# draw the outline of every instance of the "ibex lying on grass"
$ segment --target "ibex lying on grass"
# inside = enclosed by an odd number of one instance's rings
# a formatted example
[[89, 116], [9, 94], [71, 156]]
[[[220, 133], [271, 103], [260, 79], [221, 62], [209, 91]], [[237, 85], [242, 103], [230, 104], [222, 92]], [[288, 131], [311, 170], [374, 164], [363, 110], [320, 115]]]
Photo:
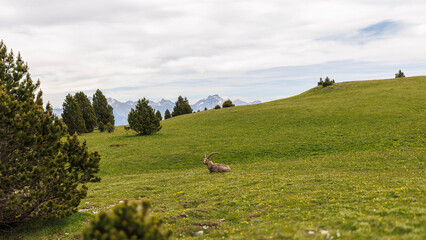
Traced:
[[210, 173], [215, 172], [230, 172], [231, 170], [229, 166], [227, 165], [222, 164], [214, 163], [209, 159], [212, 155], [217, 154], [219, 154], [216, 152], [214, 152], [212, 153], [206, 157], [206, 154], [205, 154], [203, 163], [205, 164], [210, 172]]

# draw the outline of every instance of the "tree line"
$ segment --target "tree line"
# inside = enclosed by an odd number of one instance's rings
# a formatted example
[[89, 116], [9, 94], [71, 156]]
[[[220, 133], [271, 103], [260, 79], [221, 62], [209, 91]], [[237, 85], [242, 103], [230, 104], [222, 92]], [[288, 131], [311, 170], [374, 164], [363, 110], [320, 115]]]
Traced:
[[69, 134], [78, 133], [90, 133], [97, 127], [101, 132], [105, 131], [112, 132], [114, 131], [114, 123], [115, 123], [112, 106], [109, 105], [106, 98], [100, 90], [98, 89], [93, 96], [92, 103], [90, 101], [88, 97], [82, 92], [78, 92], [73, 96], [70, 94], [67, 95], [63, 104], [63, 108], [62, 119], [67, 126]]

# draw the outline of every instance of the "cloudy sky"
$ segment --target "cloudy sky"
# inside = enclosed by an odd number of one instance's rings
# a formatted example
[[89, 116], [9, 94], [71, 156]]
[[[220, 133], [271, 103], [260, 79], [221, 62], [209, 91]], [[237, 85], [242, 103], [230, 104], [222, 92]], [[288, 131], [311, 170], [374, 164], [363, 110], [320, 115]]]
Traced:
[[41, 80], [45, 101], [50, 100], [54, 106], [60, 107], [66, 94], [83, 91], [90, 96], [99, 87], [105, 95], [122, 101], [138, 99], [144, 97], [157, 101], [163, 98], [174, 100], [180, 95], [185, 96], [192, 101], [214, 94], [251, 101], [256, 100], [266, 101], [298, 94], [314, 86], [320, 77], [329, 76], [337, 81], [392, 78], [400, 68], [407, 76], [426, 75], [426, 0], [302, 0], [298, 1], [274, 0], [209, 0], [158, 0], [152, 1], [130, 0], [0, 0], [0, 37], [8, 47], [20, 52], [29, 65], [32, 76]]

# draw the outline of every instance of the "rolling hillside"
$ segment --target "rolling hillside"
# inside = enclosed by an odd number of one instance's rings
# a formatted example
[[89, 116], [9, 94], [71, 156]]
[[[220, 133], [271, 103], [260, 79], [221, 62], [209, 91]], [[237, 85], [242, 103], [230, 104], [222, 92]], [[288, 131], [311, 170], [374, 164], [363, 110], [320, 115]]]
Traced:
[[[82, 135], [93, 149], [105, 154], [103, 174], [118, 173], [138, 173], [153, 170], [199, 168], [204, 153], [216, 151], [221, 153], [220, 160], [230, 164], [249, 163], [268, 160], [281, 161], [305, 157], [340, 154], [364, 151], [380, 151], [395, 147], [404, 148], [415, 148], [425, 146], [426, 77], [340, 83], [326, 88], [314, 88], [298, 96], [262, 104], [207, 111], [177, 117], [162, 122], [163, 128], [157, 135], [137, 137], [133, 132], [125, 133], [121, 127], [113, 134], [106, 134], [99, 138], [99, 134]], [[127, 144], [124, 148], [116, 149], [109, 147], [110, 143]], [[132, 168], [127, 168], [130, 163]]]
[[[126, 132], [121, 126], [112, 134], [98, 132], [82, 135], [80, 139], [86, 139], [90, 149], [101, 153], [101, 183], [90, 184], [88, 197], [80, 206], [80, 212], [64, 220], [47, 224], [35, 223], [36, 230], [25, 230], [20, 236], [26, 239], [52, 238], [77, 239], [91, 213], [108, 208], [121, 200], [147, 198], [153, 202], [155, 216], [162, 217], [177, 238], [219, 239], [303, 239], [307, 237], [314, 239], [422, 239], [426, 234], [426, 181], [425, 177], [426, 129], [426, 77], [409, 77], [411, 78], [338, 83], [328, 88], [314, 88], [297, 96], [261, 104], [206, 111], [185, 115], [162, 121], [163, 130], [153, 136], [136, 136], [133, 131]], [[211, 160], [230, 165], [232, 172], [224, 174], [209, 174], [202, 162], [204, 153], [209, 153], [214, 151], [220, 152]], [[194, 237], [194, 233], [203, 230], [204, 236]]]

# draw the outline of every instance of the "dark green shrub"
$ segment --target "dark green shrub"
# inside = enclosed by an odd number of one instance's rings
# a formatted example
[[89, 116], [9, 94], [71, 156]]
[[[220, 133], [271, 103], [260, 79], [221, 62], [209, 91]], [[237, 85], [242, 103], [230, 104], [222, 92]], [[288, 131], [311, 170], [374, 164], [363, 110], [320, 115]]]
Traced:
[[318, 86], [326, 87], [329, 86], [333, 85], [335, 82], [333, 78], [333, 80], [329, 80], [331, 79], [327, 76], [323, 82], [322, 78], [321, 77], [319, 83], [318, 81]]
[[222, 107], [219, 105], [217, 105], [213, 108], [216, 109], [220, 109]]
[[166, 108], [165, 115], [164, 119], [168, 119], [172, 117], [169, 110], [167, 109]]
[[98, 129], [101, 131], [99, 132], [104, 132], [106, 128], [105, 124], [104, 123], [100, 121], [98, 124]]
[[156, 116], [158, 117], [160, 121], [162, 120], [162, 116], [160, 111], [158, 109], [156, 112]]
[[405, 77], [405, 75], [400, 69], [399, 72], [395, 74], [395, 78], [401, 78]]
[[59, 218], [70, 215], [76, 211], [81, 199], [86, 196], [87, 190], [85, 183], [100, 181], [95, 175], [99, 170], [99, 162], [100, 158], [97, 152], [89, 153], [84, 141], [82, 145], [75, 135], [71, 137], [67, 133], [67, 126], [53, 112], [49, 103], [43, 109], [42, 91], [38, 91], [41, 82], [33, 83], [27, 68], [19, 53], [16, 60], [12, 52], [8, 53], [5, 45], [0, 41], [0, 231], [15, 226], [32, 219], [38, 219]]
[[225, 101], [222, 105], [223, 108], [232, 107], [234, 107], [235, 106], [230, 99], [229, 99]]
[[318, 86], [322, 86], [324, 82], [322, 79], [322, 77], [320, 77], [320, 81], [318, 82]]
[[144, 98], [139, 100], [135, 108], [130, 111], [128, 115], [128, 120], [130, 128], [137, 132], [140, 135], [148, 135], [156, 132], [160, 130], [161, 128], [160, 122], [159, 118], [155, 115], [154, 111], [151, 106], [148, 105], [149, 101]]
[[150, 206], [150, 202], [147, 200], [129, 202], [127, 199], [123, 202], [114, 207], [109, 211], [102, 212], [96, 215], [95, 217], [83, 231], [83, 240], [106, 239], [149, 239], [154, 240], [169, 239], [172, 233], [170, 230], [166, 230], [163, 226], [163, 221], [150, 216], [149, 212]]
[[204, 111], [208, 110], [206, 106], [204, 109]]
[[174, 117], [181, 115], [186, 114], [192, 113], [193, 110], [192, 109], [189, 103], [189, 102], [186, 97], [184, 98], [183, 98], [180, 96], [179, 95], [177, 102], [176, 102], [171, 115]]
[[109, 133], [110, 133], [114, 132], [115, 128], [113, 124], [109, 122], [105, 125], [105, 130]]

